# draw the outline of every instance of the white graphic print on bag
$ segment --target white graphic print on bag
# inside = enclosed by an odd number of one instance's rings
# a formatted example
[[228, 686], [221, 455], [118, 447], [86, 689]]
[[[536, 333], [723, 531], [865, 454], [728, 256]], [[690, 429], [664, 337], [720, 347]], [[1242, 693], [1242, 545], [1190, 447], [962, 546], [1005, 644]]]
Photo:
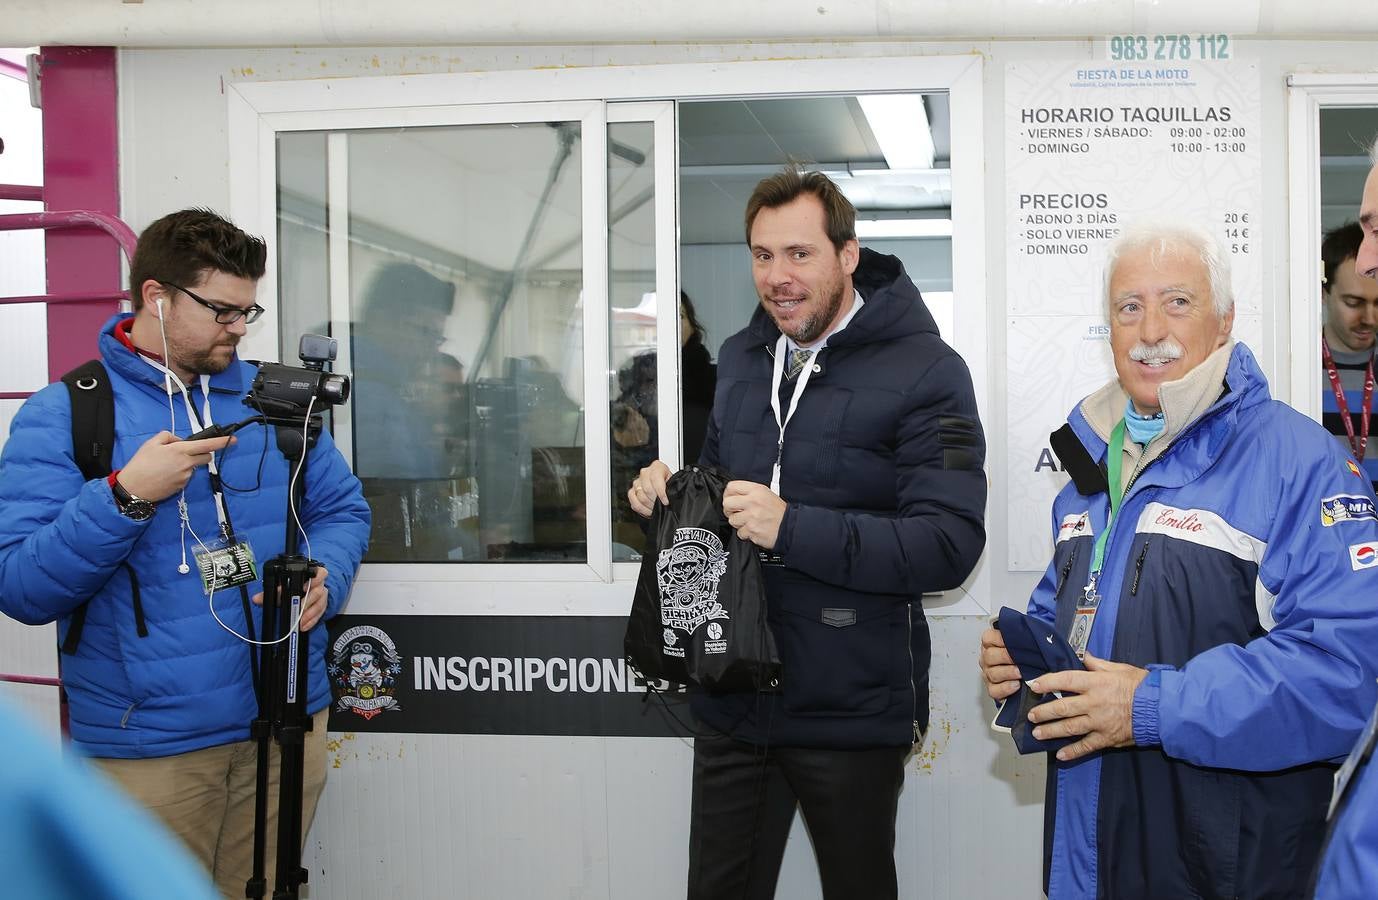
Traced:
[[690, 527], [676, 529], [673, 546], [658, 553], [656, 568], [661, 601], [662, 624], [666, 626], [664, 653], [682, 657], [684, 649], [674, 646], [674, 628], [691, 635], [699, 626], [711, 620], [728, 620], [729, 616], [717, 599], [720, 582], [726, 572], [729, 554], [716, 534], [706, 529]]

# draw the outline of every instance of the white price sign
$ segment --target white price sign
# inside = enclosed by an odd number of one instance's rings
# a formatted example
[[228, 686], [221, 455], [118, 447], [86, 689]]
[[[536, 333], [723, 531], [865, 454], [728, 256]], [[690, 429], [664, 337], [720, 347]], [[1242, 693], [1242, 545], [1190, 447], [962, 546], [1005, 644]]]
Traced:
[[1103, 258], [1108, 245], [1131, 221], [1164, 218], [1201, 225], [1212, 231], [1230, 255], [1238, 324], [1258, 318], [1263, 274], [1259, 251], [1262, 174], [1259, 140], [1260, 79], [1255, 64], [1220, 65], [1177, 61], [1168, 63], [1014, 63], [1006, 69], [1006, 171], [1007, 373], [1009, 522], [1009, 568], [1016, 571], [1039, 570], [1047, 563], [1051, 541], [1045, 528], [1029, 528], [1030, 522], [1046, 522], [1054, 495], [1066, 480], [1047, 448], [1047, 435], [1060, 426], [1075, 401], [1115, 376], [1106, 340]]

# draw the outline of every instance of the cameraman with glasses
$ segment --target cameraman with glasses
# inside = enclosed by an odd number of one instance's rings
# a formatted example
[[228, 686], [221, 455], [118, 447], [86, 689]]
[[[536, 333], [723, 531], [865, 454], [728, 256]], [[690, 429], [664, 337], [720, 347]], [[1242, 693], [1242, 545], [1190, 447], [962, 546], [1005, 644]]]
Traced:
[[[57, 623], [72, 742], [179, 835], [228, 897], [242, 897], [251, 868], [257, 744], [249, 739], [250, 722], [256, 717], [262, 582], [256, 563], [284, 552], [289, 469], [268, 428], [253, 423], [232, 437], [184, 439], [212, 425], [242, 421], [255, 367], [236, 358], [237, 343], [265, 310], [256, 303], [257, 282], [265, 273], [266, 245], [209, 210], [188, 209], [162, 217], [142, 232], [131, 268], [132, 312], [107, 321], [99, 337], [100, 358], [115, 402], [110, 476], [86, 479], [73, 446], [73, 402], [66, 384], [53, 384], [28, 399], [14, 419], [0, 463], [0, 609], [25, 624]], [[341, 611], [368, 540], [371, 517], [358, 482], [325, 430], [310, 453], [298, 515], [309, 556], [322, 563], [307, 590], [299, 625], [309, 636], [311, 659], [307, 706], [314, 719], [306, 740], [302, 832], [305, 836], [325, 779], [326, 716], [330, 695], [324, 659], [327, 634], [315, 625]], [[273, 745], [267, 835], [276, 834], [277, 746]], [[266, 884], [275, 883], [270, 854]]]

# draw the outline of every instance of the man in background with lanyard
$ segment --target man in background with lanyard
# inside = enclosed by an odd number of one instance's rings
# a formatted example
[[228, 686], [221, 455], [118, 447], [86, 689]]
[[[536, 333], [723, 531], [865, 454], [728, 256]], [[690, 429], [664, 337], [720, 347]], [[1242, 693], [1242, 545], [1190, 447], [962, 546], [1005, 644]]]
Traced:
[[1378, 447], [1370, 453], [1369, 444], [1374, 382], [1374, 359], [1375, 337], [1378, 332], [1378, 283], [1356, 272], [1355, 260], [1365, 233], [1357, 223], [1349, 222], [1325, 233], [1321, 247], [1323, 265], [1322, 306], [1323, 319], [1322, 352], [1324, 383], [1322, 389], [1322, 423], [1359, 462], [1371, 482], [1378, 484]]
[[[253, 423], [232, 438], [183, 439], [215, 423], [230, 424], [251, 415], [242, 402], [257, 369], [237, 358], [236, 344], [264, 310], [256, 302], [257, 282], [265, 272], [266, 245], [208, 210], [189, 209], [158, 219], [141, 234], [129, 276], [134, 313], [112, 317], [99, 336], [100, 357], [115, 400], [111, 476], [86, 480], [74, 459], [71, 399], [65, 384], [52, 384], [27, 400], [14, 419], [0, 464], [0, 611], [30, 625], [57, 621], [72, 742], [179, 835], [228, 897], [242, 897], [251, 871], [257, 744], [249, 739], [249, 724], [258, 715], [256, 635], [262, 635], [260, 563], [284, 551], [290, 472], [269, 428]], [[311, 632], [307, 710], [315, 715], [306, 740], [302, 834], [306, 835], [325, 777], [326, 712], [331, 697], [324, 664], [325, 629], [313, 627], [341, 610], [368, 539], [370, 516], [358, 482], [325, 430], [309, 456], [299, 516], [305, 554], [322, 563], [305, 596], [299, 626]], [[273, 745], [267, 838], [276, 835], [278, 748]], [[268, 854], [267, 885], [274, 884], [273, 855]]]
[[[1054, 501], [1054, 557], [1027, 610], [1066, 636], [1086, 669], [1040, 675], [1026, 689], [1049, 699], [1029, 712], [1036, 740], [1072, 740], [1048, 759], [1045, 889], [1050, 898], [1143, 897], [1259, 898], [1299, 896], [1317, 859], [1334, 766], [1354, 742], [1374, 702], [1378, 612], [1378, 519], [1368, 482], [1324, 429], [1272, 398], [1251, 351], [1231, 338], [1234, 310], [1228, 260], [1212, 235], [1196, 227], [1163, 224], [1127, 227], [1109, 248], [1106, 285], [1115, 379], [1080, 403], [1052, 442], [1072, 480]], [[1021, 690], [1020, 677], [997, 630], [984, 632], [980, 662], [989, 695], [1000, 700]]]
[[[854, 208], [834, 183], [819, 173], [788, 170], [759, 183], [747, 204], [746, 229], [759, 305], [748, 327], [727, 340], [720, 351], [715, 399], [700, 463], [723, 466], [735, 477], [724, 493], [723, 514], [740, 535], [771, 555], [764, 571], [769, 619], [783, 668], [778, 693], [692, 693], [692, 709], [701, 726], [695, 741], [688, 896], [693, 900], [771, 900], [796, 805], [808, 824], [826, 900], [880, 900], [896, 897], [895, 822], [905, 760], [927, 725], [930, 643], [920, 595], [958, 587], [975, 566], [984, 545], [984, 441], [967, 366], [945, 342], [898, 258], [858, 248]], [[668, 466], [658, 461], [641, 471], [627, 495], [633, 510], [649, 517], [656, 502], [667, 503]]]

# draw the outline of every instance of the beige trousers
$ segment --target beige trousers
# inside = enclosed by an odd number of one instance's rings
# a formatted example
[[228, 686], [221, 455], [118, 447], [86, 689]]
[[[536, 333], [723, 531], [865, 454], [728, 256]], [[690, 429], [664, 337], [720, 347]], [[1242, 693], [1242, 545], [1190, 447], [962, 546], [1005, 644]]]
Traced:
[[[246, 883], [252, 873], [254, 811], [256, 790], [257, 744], [249, 740], [166, 757], [139, 759], [100, 758], [93, 760], [135, 799], [163, 820], [170, 830], [179, 836], [214, 878], [218, 890], [229, 900], [244, 898]], [[304, 756], [302, 837], [305, 841], [325, 781], [327, 708], [313, 715], [313, 728], [306, 736]], [[265, 898], [273, 895], [280, 757], [276, 743], [271, 743], [265, 862], [266, 885]]]

